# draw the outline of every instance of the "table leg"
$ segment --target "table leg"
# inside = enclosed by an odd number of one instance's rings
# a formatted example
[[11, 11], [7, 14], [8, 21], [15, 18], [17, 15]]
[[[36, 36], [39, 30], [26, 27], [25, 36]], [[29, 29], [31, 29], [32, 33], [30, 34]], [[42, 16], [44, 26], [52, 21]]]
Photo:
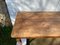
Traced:
[[16, 39], [17, 42], [16, 45], [22, 45], [22, 43], [21, 39]]

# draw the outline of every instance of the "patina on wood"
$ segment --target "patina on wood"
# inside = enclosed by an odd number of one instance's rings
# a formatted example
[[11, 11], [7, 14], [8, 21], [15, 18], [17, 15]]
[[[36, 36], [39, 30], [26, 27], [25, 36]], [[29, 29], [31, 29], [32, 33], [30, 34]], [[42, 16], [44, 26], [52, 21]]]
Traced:
[[12, 35], [11, 33], [12, 38], [29, 38], [30, 36], [30, 38], [43, 37], [60, 37], [60, 13], [58, 12], [18, 12], [17, 15], [14, 27], [13, 28]]

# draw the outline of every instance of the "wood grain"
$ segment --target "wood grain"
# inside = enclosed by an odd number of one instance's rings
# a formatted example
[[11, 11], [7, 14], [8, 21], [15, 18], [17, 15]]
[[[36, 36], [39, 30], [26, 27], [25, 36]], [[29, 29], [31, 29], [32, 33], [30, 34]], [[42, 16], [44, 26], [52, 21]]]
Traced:
[[43, 37], [60, 37], [60, 13], [58, 12], [18, 12], [16, 18], [15, 24], [13, 28], [12, 35], [11, 33], [12, 38], [29, 38], [30, 36], [30, 38]]

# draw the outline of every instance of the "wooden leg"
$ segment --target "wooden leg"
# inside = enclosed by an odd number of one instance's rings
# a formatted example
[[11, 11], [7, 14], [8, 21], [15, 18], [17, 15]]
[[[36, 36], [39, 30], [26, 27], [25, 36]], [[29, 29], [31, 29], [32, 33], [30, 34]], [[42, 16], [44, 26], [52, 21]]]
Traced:
[[22, 43], [21, 39], [16, 39], [17, 43], [16, 45], [22, 45]]

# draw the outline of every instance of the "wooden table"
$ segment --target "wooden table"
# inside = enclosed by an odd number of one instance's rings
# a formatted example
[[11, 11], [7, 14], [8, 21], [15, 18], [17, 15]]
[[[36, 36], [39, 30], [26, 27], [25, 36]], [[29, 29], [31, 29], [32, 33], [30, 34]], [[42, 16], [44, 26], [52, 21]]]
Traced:
[[60, 12], [18, 12], [16, 18], [15, 24], [12, 31], [11, 37], [14, 38], [34, 38], [47, 37], [60, 37]]

